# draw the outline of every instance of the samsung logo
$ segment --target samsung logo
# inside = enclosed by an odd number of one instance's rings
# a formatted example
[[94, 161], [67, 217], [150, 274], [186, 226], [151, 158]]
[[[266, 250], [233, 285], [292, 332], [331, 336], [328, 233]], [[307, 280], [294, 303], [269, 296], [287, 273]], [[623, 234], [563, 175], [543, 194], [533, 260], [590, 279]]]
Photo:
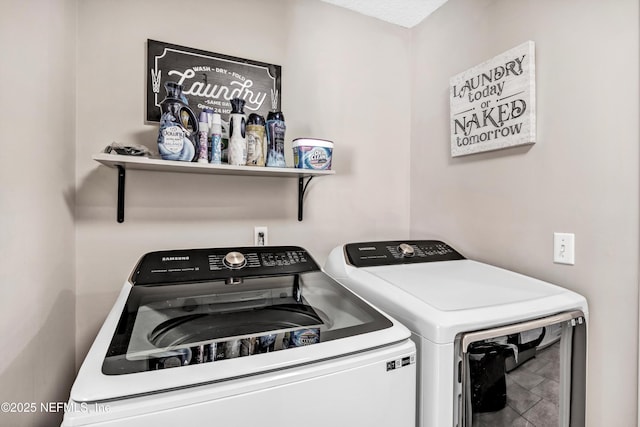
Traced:
[[162, 262], [173, 261], [189, 261], [190, 257], [188, 256], [168, 256], [166, 257], [162, 257]]

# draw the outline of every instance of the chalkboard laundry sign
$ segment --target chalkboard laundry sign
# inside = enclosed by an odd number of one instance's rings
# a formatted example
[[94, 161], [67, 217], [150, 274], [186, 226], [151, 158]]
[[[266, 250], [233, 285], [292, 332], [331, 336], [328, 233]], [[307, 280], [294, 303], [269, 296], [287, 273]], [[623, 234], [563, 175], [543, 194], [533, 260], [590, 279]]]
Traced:
[[160, 104], [166, 95], [164, 84], [168, 81], [173, 81], [183, 86], [183, 93], [186, 97], [190, 107], [195, 113], [196, 117], [207, 108], [221, 114], [224, 121], [228, 121], [231, 110], [230, 99], [239, 98], [245, 101], [245, 112], [256, 113], [266, 118], [269, 111], [279, 109], [281, 98], [281, 66], [219, 54], [148, 39], [147, 48], [147, 121], [159, 123], [161, 114]]
[[450, 78], [450, 99], [451, 153], [453, 157], [494, 150], [515, 146], [536, 143], [535, 89], [535, 72], [534, 41], [528, 41], [470, 69]]

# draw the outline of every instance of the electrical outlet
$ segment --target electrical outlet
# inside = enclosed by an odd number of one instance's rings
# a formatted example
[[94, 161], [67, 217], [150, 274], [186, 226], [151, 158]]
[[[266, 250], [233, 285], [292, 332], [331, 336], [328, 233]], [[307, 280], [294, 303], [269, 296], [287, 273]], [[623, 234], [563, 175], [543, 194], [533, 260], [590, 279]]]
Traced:
[[575, 235], [572, 233], [554, 233], [554, 263], [566, 264], [573, 265], [575, 264]]
[[268, 244], [268, 227], [266, 226], [255, 226], [254, 229], [254, 245], [257, 246], [267, 246]]

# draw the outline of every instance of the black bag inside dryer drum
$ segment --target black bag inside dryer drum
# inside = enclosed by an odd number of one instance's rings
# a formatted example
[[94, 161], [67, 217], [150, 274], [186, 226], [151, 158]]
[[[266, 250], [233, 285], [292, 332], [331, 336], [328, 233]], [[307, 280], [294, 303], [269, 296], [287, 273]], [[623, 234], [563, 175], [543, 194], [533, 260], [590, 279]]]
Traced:
[[512, 350], [508, 347], [500, 344], [479, 342], [471, 344], [469, 352], [470, 379], [472, 408], [474, 412], [491, 412], [500, 410], [504, 408], [507, 400], [506, 387], [505, 364], [506, 357], [512, 354]]

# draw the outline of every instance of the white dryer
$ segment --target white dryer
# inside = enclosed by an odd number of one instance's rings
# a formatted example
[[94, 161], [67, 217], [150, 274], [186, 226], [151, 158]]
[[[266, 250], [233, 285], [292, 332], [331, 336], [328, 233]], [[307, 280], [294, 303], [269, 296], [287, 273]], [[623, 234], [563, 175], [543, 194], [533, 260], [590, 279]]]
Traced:
[[586, 323], [589, 308], [584, 297], [566, 289], [510, 271], [467, 259], [444, 242], [429, 240], [350, 243], [333, 249], [326, 263], [324, 271], [371, 303], [408, 326], [418, 350], [418, 398], [419, 427], [526, 426], [583, 427], [585, 423]]
[[388, 426], [415, 427], [416, 353], [407, 328], [383, 314], [326, 275], [303, 248], [286, 246], [174, 250], [149, 253], [142, 258], [127, 281], [86, 357], [71, 391], [62, 426], [232, 426], [236, 427], [263, 426]]

